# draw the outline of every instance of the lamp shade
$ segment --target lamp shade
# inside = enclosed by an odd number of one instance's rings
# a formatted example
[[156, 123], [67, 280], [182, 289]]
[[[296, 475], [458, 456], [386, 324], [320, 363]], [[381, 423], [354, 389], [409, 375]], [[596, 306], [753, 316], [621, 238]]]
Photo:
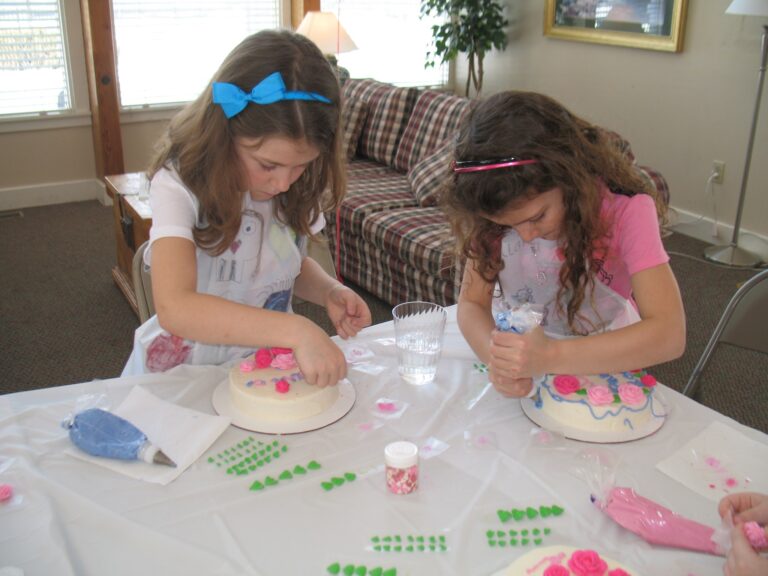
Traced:
[[346, 31], [339, 22], [334, 13], [330, 12], [310, 11], [304, 17], [296, 32], [312, 40], [324, 54], [336, 54], [358, 49]]
[[768, 0], [733, 0], [726, 10], [726, 14], [758, 16], [768, 16]]

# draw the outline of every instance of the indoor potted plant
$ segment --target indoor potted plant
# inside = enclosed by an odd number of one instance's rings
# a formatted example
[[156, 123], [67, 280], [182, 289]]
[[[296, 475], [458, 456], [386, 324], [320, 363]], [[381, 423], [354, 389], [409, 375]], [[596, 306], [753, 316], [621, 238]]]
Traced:
[[459, 53], [467, 53], [468, 70], [465, 94], [469, 96], [471, 84], [477, 96], [481, 93], [483, 82], [483, 63], [486, 53], [493, 49], [502, 50], [506, 47], [507, 41], [505, 29], [508, 23], [503, 14], [503, 5], [495, 0], [421, 0], [421, 17], [428, 15], [445, 18], [444, 23], [432, 26], [433, 40], [433, 50], [428, 51], [425, 67], [434, 66], [436, 62], [444, 63], [453, 61]]

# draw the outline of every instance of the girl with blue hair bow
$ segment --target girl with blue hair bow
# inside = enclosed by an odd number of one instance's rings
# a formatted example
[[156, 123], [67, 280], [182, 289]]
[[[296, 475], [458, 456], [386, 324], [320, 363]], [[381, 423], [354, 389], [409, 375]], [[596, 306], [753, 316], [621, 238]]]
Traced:
[[286, 31], [262, 31], [243, 40], [227, 57], [204, 92], [172, 119], [148, 171], [153, 222], [144, 264], [150, 267], [156, 314], [136, 330], [134, 350], [123, 374], [164, 371], [180, 364], [221, 364], [238, 359], [261, 347], [290, 347], [307, 381], [320, 386], [332, 385], [347, 374], [344, 355], [320, 327], [301, 315], [289, 314], [293, 295], [325, 307], [336, 331], [343, 339], [354, 335], [372, 321], [366, 302], [327, 273], [307, 255], [307, 244], [324, 228], [323, 212], [337, 207], [345, 192], [345, 173], [341, 151], [340, 90], [336, 76], [319, 49], [305, 37]]

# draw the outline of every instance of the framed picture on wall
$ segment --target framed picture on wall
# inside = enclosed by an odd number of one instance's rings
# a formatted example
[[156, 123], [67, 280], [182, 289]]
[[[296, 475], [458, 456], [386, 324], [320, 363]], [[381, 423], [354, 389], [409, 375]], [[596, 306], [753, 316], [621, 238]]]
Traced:
[[550, 37], [569, 40], [673, 52], [682, 51], [687, 0], [546, 0], [544, 34]]

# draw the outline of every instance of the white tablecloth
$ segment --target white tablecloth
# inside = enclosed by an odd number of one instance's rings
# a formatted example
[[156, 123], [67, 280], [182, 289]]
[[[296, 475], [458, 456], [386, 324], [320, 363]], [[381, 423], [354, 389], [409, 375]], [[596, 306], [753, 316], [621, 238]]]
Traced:
[[[210, 414], [212, 392], [227, 375], [222, 367], [180, 367], [166, 374], [91, 382], [0, 397], [0, 482], [13, 485], [16, 495], [10, 503], [0, 504], [0, 567], [19, 567], [25, 575], [294, 575], [325, 574], [329, 564], [396, 568], [399, 575], [489, 575], [535, 545], [489, 546], [487, 531], [540, 529], [544, 546], [559, 543], [595, 549], [648, 575], [720, 576], [723, 559], [698, 553], [652, 547], [616, 525], [589, 502], [599, 461], [616, 464], [602, 467], [602, 483], [626, 486], [690, 519], [719, 527], [715, 504], [655, 468], [715, 420], [766, 446], [768, 438], [660, 385], [671, 411], [667, 423], [654, 435], [626, 444], [596, 445], [543, 436], [523, 413], [517, 400], [505, 399], [486, 386], [487, 378], [475, 368], [471, 352], [461, 338], [452, 313], [436, 383], [418, 388], [398, 380], [391, 322], [371, 327], [353, 341], [376, 352], [367, 365], [349, 372], [358, 397], [352, 411], [341, 420], [318, 431], [276, 437], [229, 427], [204, 456], [167, 487], [139, 481], [72, 457], [69, 440], [59, 423], [85, 402], [101, 399], [102, 405], [116, 406], [134, 386], [142, 386], [163, 399]], [[398, 496], [386, 491], [383, 468], [384, 445], [396, 440], [410, 440], [422, 447], [420, 488], [412, 495]], [[279, 459], [240, 476], [208, 462], [249, 437], [287, 447]], [[446, 551], [376, 552], [375, 538], [393, 538], [445, 538]], [[565, 509], [563, 516], [501, 523], [496, 511], [555, 505]], [[322, 467], [260, 491], [249, 490], [253, 482], [316, 460]], [[357, 478], [327, 491], [320, 484], [353, 472]], [[377, 409], [381, 399], [405, 410], [400, 413]]]

